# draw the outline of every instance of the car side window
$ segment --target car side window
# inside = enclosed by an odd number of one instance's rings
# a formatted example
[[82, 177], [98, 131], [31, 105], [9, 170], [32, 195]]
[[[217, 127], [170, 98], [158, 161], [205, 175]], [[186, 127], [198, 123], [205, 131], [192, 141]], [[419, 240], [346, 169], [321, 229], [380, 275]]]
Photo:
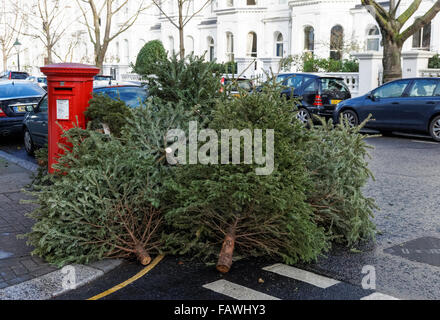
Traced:
[[318, 83], [317, 81], [313, 79], [310, 83], [306, 84], [303, 92], [305, 93], [303, 94], [317, 94], [318, 90]]
[[425, 79], [421, 79], [419, 80], [415, 80], [409, 94], [410, 97], [426, 97], [433, 96], [435, 90], [437, 86], [438, 82], [437, 80]]
[[299, 88], [303, 82], [304, 77], [300, 75], [293, 75], [287, 79], [287, 86], [291, 87], [292, 88]]
[[48, 100], [47, 96], [45, 97], [44, 97], [42, 101], [40, 103], [39, 108], [39, 112], [47, 112], [48, 110]]
[[392, 98], [401, 97], [410, 82], [410, 80], [401, 80], [403, 81], [398, 81], [387, 84], [375, 90], [373, 94], [375, 98]]

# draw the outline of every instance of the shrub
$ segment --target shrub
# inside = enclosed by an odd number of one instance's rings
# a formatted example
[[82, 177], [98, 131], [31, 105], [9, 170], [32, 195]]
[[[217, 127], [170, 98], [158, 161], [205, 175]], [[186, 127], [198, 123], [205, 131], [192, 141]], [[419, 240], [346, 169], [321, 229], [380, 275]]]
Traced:
[[114, 100], [108, 96], [103, 94], [94, 94], [92, 99], [90, 100], [88, 109], [84, 113], [90, 124], [90, 128], [94, 130], [102, 130], [104, 125], [108, 126], [112, 134], [119, 137], [121, 133], [121, 129], [125, 126], [128, 120], [132, 117], [132, 113], [129, 107], [121, 100]]
[[236, 74], [238, 69], [237, 64], [236, 62], [230, 61], [231, 62], [221, 63], [215, 63], [214, 66], [213, 71], [220, 74]]
[[440, 69], [440, 56], [439, 54], [435, 54], [434, 56], [430, 58], [428, 64], [428, 68], [433, 69]]
[[151, 75], [157, 73], [157, 67], [159, 62], [167, 59], [167, 54], [165, 50], [161, 41], [157, 40], [153, 40], [148, 42], [147, 42], [138, 54], [137, 58], [136, 63], [133, 68], [136, 73], [145, 76]]
[[293, 62], [301, 72], [359, 72], [359, 65], [358, 61], [354, 59], [334, 60], [330, 58], [319, 58], [312, 54], [304, 54], [298, 58], [293, 58]]
[[359, 72], [359, 62], [355, 59], [347, 59], [343, 61], [341, 72]]

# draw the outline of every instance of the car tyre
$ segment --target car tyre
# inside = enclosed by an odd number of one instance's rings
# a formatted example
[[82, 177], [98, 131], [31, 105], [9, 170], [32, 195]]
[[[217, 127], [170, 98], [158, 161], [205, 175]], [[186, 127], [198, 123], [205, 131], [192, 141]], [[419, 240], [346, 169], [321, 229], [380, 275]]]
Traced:
[[299, 108], [297, 115], [297, 119], [305, 125], [307, 125], [311, 119], [311, 116], [308, 110], [304, 108]]
[[32, 140], [32, 137], [28, 129], [26, 128], [24, 131], [24, 143], [25, 149], [28, 155], [34, 155], [35, 149], [34, 144]]
[[359, 120], [357, 114], [352, 110], [347, 109], [347, 110], [342, 111], [340, 115], [340, 122], [343, 123], [345, 118], [347, 120], [350, 127], [355, 127], [359, 125]]
[[440, 116], [436, 116], [431, 120], [429, 128], [429, 132], [431, 136], [435, 141], [440, 142]]

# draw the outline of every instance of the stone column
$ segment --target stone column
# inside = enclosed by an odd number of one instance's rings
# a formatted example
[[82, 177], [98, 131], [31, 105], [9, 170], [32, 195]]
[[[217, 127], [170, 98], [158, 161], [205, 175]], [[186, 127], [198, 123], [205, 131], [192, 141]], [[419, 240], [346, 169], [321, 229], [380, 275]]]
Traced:
[[235, 61], [237, 64], [237, 75], [241, 75], [247, 77], [245, 78], [250, 78], [254, 76], [255, 74], [255, 61], [254, 63], [255, 58], [249, 57], [245, 57], [247, 58], [236, 58]]
[[410, 50], [412, 51], [402, 52], [402, 58], [403, 62], [402, 65], [402, 77], [405, 78], [420, 77], [420, 70], [427, 69], [428, 65], [429, 59], [435, 55], [434, 52], [419, 50]]
[[364, 53], [355, 53], [352, 55], [359, 60], [359, 96], [367, 93], [373, 89], [379, 86], [382, 81], [383, 80], [379, 79], [382, 74], [383, 67], [382, 66], [382, 62], [383, 54], [380, 52], [368, 52]]

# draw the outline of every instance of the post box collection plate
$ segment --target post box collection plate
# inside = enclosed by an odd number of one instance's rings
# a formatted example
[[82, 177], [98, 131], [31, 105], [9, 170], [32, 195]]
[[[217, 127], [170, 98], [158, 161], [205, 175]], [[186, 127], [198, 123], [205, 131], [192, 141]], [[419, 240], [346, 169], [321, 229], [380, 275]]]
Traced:
[[57, 119], [58, 120], [69, 120], [69, 100], [56, 100]]

